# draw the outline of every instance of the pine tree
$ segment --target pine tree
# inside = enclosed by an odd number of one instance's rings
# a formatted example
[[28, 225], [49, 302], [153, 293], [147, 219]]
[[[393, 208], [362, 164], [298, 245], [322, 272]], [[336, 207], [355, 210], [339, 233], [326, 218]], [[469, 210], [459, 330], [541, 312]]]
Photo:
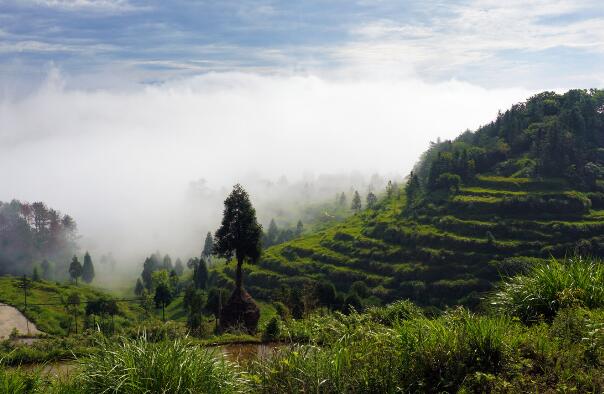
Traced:
[[204, 247], [202, 253], [202, 258], [203, 256], [206, 260], [211, 261], [211, 258], [214, 246], [214, 241], [211, 232], [208, 232], [205, 239], [204, 243]]
[[377, 202], [377, 197], [374, 193], [370, 191], [367, 195], [366, 200], [366, 204], [367, 208], [372, 209], [374, 208]]
[[279, 236], [279, 230], [274, 219], [271, 219], [269, 226], [268, 232], [266, 234], [266, 246], [270, 246], [276, 244]]
[[249, 294], [243, 289], [242, 266], [244, 262], [256, 263], [261, 256], [261, 247], [262, 227], [257, 223], [256, 214], [247, 193], [240, 185], [236, 185], [225, 201], [224, 213], [221, 225], [215, 234], [214, 254], [224, 258], [228, 261], [235, 257], [237, 261], [235, 277], [235, 288], [228, 302], [223, 309], [220, 319], [220, 325], [223, 330], [234, 326], [243, 325], [249, 333], [255, 333], [260, 315], [260, 309]]
[[346, 196], [344, 192], [343, 191], [340, 195], [338, 202], [340, 206], [345, 206], [346, 204]]
[[360, 195], [359, 195], [358, 191], [355, 190], [354, 193], [351, 206], [351, 209], [356, 212], [360, 212], [362, 207]]
[[261, 243], [262, 227], [257, 222], [255, 210], [250, 201], [248, 193], [238, 183], [225, 201], [225, 205], [221, 227], [216, 231], [215, 236], [214, 254], [230, 261], [233, 256], [237, 259], [236, 280], [236, 289], [242, 290], [242, 266], [244, 262], [255, 263], [259, 259], [261, 252]]
[[304, 227], [302, 222], [300, 219], [297, 223], [296, 228], [296, 236], [300, 236], [303, 232], [304, 231]]
[[87, 283], [91, 283], [95, 277], [95, 273], [94, 268], [90, 254], [86, 251], [84, 258], [84, 263], [82, 269], [82, 279]]
[[78, 283], [78, 278], [82, 276], [83, 267], [82, 266], [77, 257], [78, 256], [73, 256], [72, 261], [69, 267], [69, 272], [70, 276], [74, 281], [75, 279], [76, 286]]
[[196, 289], [206, 289], [207, 285], [208, 277], [208, 269], [205, 261], [202, 257], [200, 260], [194, 259], [197, 261], [193, 265], [193, 279]]

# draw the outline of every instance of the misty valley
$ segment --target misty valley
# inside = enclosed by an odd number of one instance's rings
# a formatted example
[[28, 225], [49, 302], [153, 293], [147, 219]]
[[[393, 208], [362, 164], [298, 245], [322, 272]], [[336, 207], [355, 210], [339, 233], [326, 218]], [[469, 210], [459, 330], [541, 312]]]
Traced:
[[[100, 254], [83, 250], [76, 219], [41, 202], [12, 201], [0, 203], [0, 314], [3, 318], [0, 381], [5, 392], [115, 393], [246, 392], [466, 392], [555, 391], [567, 386], [582, 392], [600, 392], [604, 386], [604, 266], [600, 260], [604, 247], [604, 90], [573, 90], [563, 94], [543, 92], [513, 106], [483, 127], [430, 145], [409, 174], [391, 177], [324, 176], [299, 182], [263, 182], [257, 203], [241, 183], [224, 192], [224, 201], [214, 207], [219, 218], [213, 231], [196, 231], [196, 254], [161, 254], [161, 242], [132, 265], [109, 249]], [[202, 205], [211, 200], [205, 181], [191, 184], [190, 194]]]
[[260, 0], [216, 1], [167, 0], [0, 0], [0, 394], [187, 394], [604, 393], [604, 3], [600, 0], [447, 0], [312, 1]]

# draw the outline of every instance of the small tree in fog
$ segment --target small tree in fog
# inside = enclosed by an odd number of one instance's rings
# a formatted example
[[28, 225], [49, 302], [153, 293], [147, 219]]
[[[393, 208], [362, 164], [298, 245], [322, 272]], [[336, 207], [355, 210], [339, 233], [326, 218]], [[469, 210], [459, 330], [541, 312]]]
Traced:
[[274, 219], [271, 219], [268, 230], [266, 234], [265, 243], [266, 246], [270, 246], [275, 244], [278, 240], [279, 234], [279, 230]]
[[362, 207], [361, 199], [359, 194], [358, 191], [355, 191], [353, 197], [351, 205], [351, 209], [356, 212], [360, 212]]
[[214, 241], [211, 232], [208, 232], [205, 239], [204, 243], [204, 247], [202, 253], [202, 257], [207, 260], [211, 262], [211, 257], [214, 245]]
[[167, 254], [166, 254], [163, 259], [163, 265], [162, 263], [163, 269], [164, 269], [169, 272], [173, 269], [172, 261], [169, 255]]
[[344, 192], [343, 191], [340, 195], [338, 202], [340, 206], [345, 206], [346, 204], [346, 196]]
[[184, 272], [184, 267], [180, 258], [177, 258], [176, 263], [175, 261], [174, 269], [176, 273], [178, 276], [182, 276]]
[[296, 228], [296, 236], [297, 236], [301, 235], [304, 229], [303, 223], [300, 219], [297, 223]]
[[82, 276], [83, 267], [82, 266], [77, 257], [78, 256], [73, 256], [72, 261], [69, 267], [69, 271], [70, 277], [74, 280], [76, 285], [78, 284], [78, 278]]
[[91, 283], [93, 280], [95, 276], [95, 272], [94, 268], [90, 254], [86, 251], [84, 258], [84, 263], [82, 269], [82, 279], [87, 283]]
[[377, 197], [374, 193], [370, 191], [367, 195], [366, 200], [366, 204], [367, 208], [372, 209], [374, 208], [377, 202]]
[[42, 278], [48, 280], [50, 279], [50, 263], [47, 261], [49, 260], [44, 259], [41, 264], [42, 274]]

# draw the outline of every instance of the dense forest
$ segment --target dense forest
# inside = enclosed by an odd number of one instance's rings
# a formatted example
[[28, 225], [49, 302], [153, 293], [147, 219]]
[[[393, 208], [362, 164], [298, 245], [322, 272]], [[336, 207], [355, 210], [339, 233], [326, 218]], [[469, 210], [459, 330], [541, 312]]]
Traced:
[[45, 277], [65, 278], [68, 272], [67, 268], [73, 255], [77, 250], [77, 224], [71, 216], [62, 214], [56, 210], [48, 207], [42, 202], [26, 203], [14, 200], [9, 203], [0, 202], [0, 275], [10, 274], [15, 275], [32, 273], [34, 266], [39, 265]]

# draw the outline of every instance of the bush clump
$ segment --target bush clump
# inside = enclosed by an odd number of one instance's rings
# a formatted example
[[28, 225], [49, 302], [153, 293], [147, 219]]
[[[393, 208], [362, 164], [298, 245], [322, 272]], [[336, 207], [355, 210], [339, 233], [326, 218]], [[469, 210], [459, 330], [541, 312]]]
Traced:
[[85, 392], [126, 393], [228, 393], [237, 392], [243, 382], [237, 367], [211, 351], [194, 346], [185, 339], [168, 340], [150, 343], [144, 335], [136, 339], [122, 338], [118, 344], [105, 341], [98, 343], [98, 351], [81, 361], [81, 372], [78, 379]]
[[492, 296], [491, 303], [498, 310], [506, 314], [520, 318], [524, 322], [530, 323], [542, 320], [551, 321], [561, 308], [579, 306], [591, 309], [604, 307], [604, 264], [596, 258], [588, 258], [574, 257], [561, 260], [553, 258], [546, 264], [535, 265], [531, 267], [525, 275], [519, 275], [505, 279], [499, 290]]

